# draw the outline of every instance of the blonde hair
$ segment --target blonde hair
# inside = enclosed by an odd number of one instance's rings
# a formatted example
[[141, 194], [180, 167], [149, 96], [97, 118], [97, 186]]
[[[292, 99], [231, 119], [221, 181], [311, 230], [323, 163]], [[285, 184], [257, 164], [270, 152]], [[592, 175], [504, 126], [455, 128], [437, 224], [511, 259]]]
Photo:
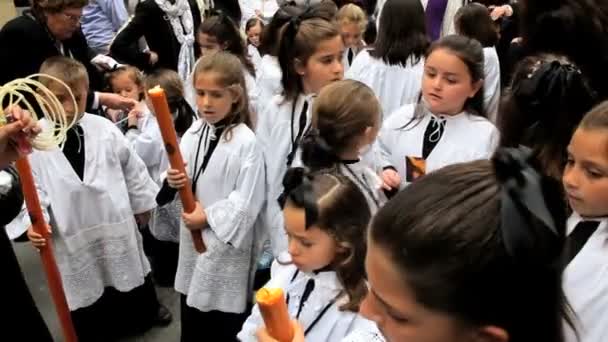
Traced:
[[[49, 75], [58, 79], [73, 89], [84, 84], [87, 90], [89, 87], [89, 79], [87, 70], [82, 63], [74, 59], [62, 56], [56, 56], [49, 58], [43, 62], [40, 68], [40, 73]], [[45, 77], [41, 77], [39, 81], [43, 86], [48, 87], [52, 84], [57, 82]]]
[[226, 133], [227, 140], [229, 140], [232, 129], [241, 122], [252, 128], [252, 120], [250, 111], [246, 85], [243, 70], [243, 65], [238, 57], [230, 53], [222, 51], [218, 51], [212, 53], [206, 54], [199, 60], [193, 73], [193, 86], [201, 73], [214, 72], [219, 76], [215, 80], [222, 86], [227, 88], [235, 94], [237, 101], [233, 104], [232, 111], [228, 118]]
[[366, 14], [361, 7], [351, 3], [352, 4], [347, 4], [340, 8], [337, 14], [337, 19], [340, 24], [347, 24], [352, 23], [358, 26], [362, 33], [365, 32], [368, 24], [368, 19]]

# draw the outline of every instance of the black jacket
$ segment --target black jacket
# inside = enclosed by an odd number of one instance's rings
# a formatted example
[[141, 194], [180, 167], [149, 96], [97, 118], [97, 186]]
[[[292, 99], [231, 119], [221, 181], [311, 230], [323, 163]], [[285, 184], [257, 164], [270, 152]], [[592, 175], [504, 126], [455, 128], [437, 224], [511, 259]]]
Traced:
[[[133, 65], [143, 70], [148, 70], [160, 68], [165, 68], [173, 70], [177, 70], [178, 58], [180, 49], [180, 45], [175, 36], [170, 22], [163, 11], [159, 7], [154, 0], [145, 0], [137, 5], [134, 15], [127, 25], [118, 33], [113, 42], [110, 49], [112, 56], [120, 62]], [[141, 37], [144, 37], [150, 50], [158, 54], [158, 62], [152, 67], [149, 66], [149, 53], [138, 51], [134, 51], [133, 48]], [[196, 32], [201, 22], [201, 13], [195, 0], [189, 0], [192, 13], [195, 38]], [[195, 57], [199, 54], [198, 44], [195, 43]]]

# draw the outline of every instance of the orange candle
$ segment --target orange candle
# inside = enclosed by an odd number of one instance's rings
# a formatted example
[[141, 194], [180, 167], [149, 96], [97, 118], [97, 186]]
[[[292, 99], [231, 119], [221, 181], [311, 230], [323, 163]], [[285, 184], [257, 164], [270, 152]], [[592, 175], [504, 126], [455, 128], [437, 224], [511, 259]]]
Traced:
[[270, 289], [266, 288], [261, 288], [256, 294], [256, 300], [265, 324], [267, 330], [270, 336], [281, 342], [291, 342], [293, 338], [293, 331], [290, 320], [285, 299], [284, 297], [283, 290], [279, 288], [274, 288]]
[[47, 244], [39, 249], [43, 265], [52, 298], [58, 315], [66, 342], [77, 342], [77, 337], [72, 322], [59, 271], [56, 263], [46, 227], [46, 223], [42, 212], [31, 169], [27, 156], [24, 156], [16, 161], [16, 166], [19, 173], [22, 190], [32, 225], [34, 230], [47, 239]]
[[[157, 86], [149, 90], [148, 93], [153, 106], [163, 139], [170, 163], [171, 167], [185, 174], [185, 168], [179, 147], [177, 143], [177, 137], [165, 93], [161, 87]], [[182, 188], [179, 192], [183, 207], [185, 212], [190, 213], [194, 211], [195, 207], [195, 200], [189, 179], [187, 185]], [[205, 252], [206, 248], [203, 241], [201, 231], [190, 231], [195, 248], [200, 253]]]

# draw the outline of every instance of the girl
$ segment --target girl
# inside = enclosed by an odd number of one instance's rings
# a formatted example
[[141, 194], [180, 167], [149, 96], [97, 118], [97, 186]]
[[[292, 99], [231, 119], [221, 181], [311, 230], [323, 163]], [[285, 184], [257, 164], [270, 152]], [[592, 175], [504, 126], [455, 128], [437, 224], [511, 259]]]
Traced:
[[[183, 223], [180, 235], [179, 261], [175, 284], [175, 288], [181, 295], [181, 341], [199, 341], [203, 332], [210, 341], [232, 341], [246, 318], [260, 238], [253, 228], [265, 198], [263, 157], [250, 126], [251, 122], [245, 82], [240, 61], [234, 55], [223, 52], [207, 53], [200, 59], [194, 72], [193, 85], [196, 91], [198, 112], [200, 117], [183, 136], [180, 146], [187, 165], [187, 175], [170, 168], [167, 173], [168, 184], [175, 190], [192, 183], [192, 189], [198, 201], [193, 213], [182, 213]], [[196, 252], [188, 229], [201, 231], [207, 250], [203, 255]]]
[[451, 164], [479, 159], [486, 159], [491, 156], [498, 142], [498, 131], [484, 116], [483, 95], [479, 91], [483, 82], [483, 52], [480, 43], [475, 40], [461, 36], [452, 35], [443, 38], [433, 44], [427, 53], [422, 84], [422, 95], [417, 104], [406, 105], [394, 113], [383, 125], [379, 140], [379, 145], [384, 165], [383, 180], [387, 188], [398, 189], [431, 171]]
[[542, 341], [563, 342], [564, 298], [561, 286], [561, 261], [565, 224], [550, 214], [565, 211], [560, 201], [552, 201], [554, 189], [545, 186], [542, 177], [526, 163], [530, 156], [520, 151], [499, 151], [493, 162], [479, 161], [449, 166], [427, 175], [401, 192], [380, 210], [371, 223], [367, 242], [366, 271], [370, 291], [361, 306], [361, 314], [375, 321], [387, 341], [436, 342], [454, 341], [507, 342]]
[[566, 162], [566, 148], [575, 129], [586, 112], [591, 109], [593, 105], [597, 100], [597, 95], [589, 86], [588, 78], [583, 75], [579, 68], [563, 56], [542, 54], [528, 57], [521, 61], [514, 73], [511, 85], [505, 95], [500, 108], [501, 113], [498, 124], [501, 132], [500, 146], [515, 146], [524, 145], [532, 148], [537, 159], [545, 173], [557, 181], [561, 181], [563, 169]]
[[[424, 13], [419, 0], [388, 0], [383, 9], [383, 19], [379, 27], [378, 38], [373, 48], [360, 52], [345, 77], [360, 81], [371, 87], [381, 103], [384, 118], [388, 117], [393, 111], [406, 104], [415, 102], [420, 90], [424, 60], [424, 54], [428, 46], [424, 22]], [[403, 20], [405, 15], [409, 20]]]
[[128, 113], [121, 110], [106, 108], [105, 113], [106, 117], [115, 122], [122, 131], [127, 132], [129, 125], [137, 127], [138, 120], [148, 109], [144, 102], [144, 94], [143, 75], [140, 70], [135, 67], [129, 65], [120, 67], [109, 73], [106, 80], [111, 92], [136, 101], [138, 102], [138, 106]]
[[372, 212], [375, 213], [384, 202], [384, 197], [381, 192], [382, 183], [374, 170], [376, 165], [362, 159], [362, 152], [374, 143], [380, 127], [380, 106], [371, 89], [359, 82], [350, 80], [346, 80], [333, 83], [323, 88], [314, 102], [311, 129], [302, 141], [300, 147], [302, 164], [313, 170], [332, 168], [355, 183], [365, 196]]
[[[202, 55], [221, 50], [226, 51], [238, 57], [242, 65], [248, 92], [248, 100], [253, 112], [257, 107], [258, 93], [255, 81], [255, 69], [253, 64], [247, 55], [246, 45], [238, 28], [231, 18], [220, 12], [205, 19], [199, 28], [197, 35], [197, 41], [200, 46]], [[187, 99], [190, 104], [195, 108], [194, 90], [189, 86], [192, 84], [191, 77], [188, 82]]]
[[[360, 330], [375, 332], [375, 325], [357, 314], [360, 302], [366, 293], [365, 276], [363, 266], [363, 260], [365, 253], [365, 231], [371, 215], [365, 198], [353, 182], [341, 175], [333, 173], [320, 173], [305, 176], [301, 168], [289, 170], [286, 180], [289, 184], [287, 200], [283, 213], [289, 238], [289, 248], [290, 260], [286, 263], [274, 263], [272, 269], [272, 277], [267, 286], [274, 288], [281, 288], [285, 293], [290, 316], [300, 322], [306, 332], [306, 339], [310, 341], [339, 341], [351, 332]], [[254, 334], [263, 324], [259, 309], [255, 306], [251, 315], [247, 320], [238, 336], [241, 341], [257, 341]]]
[[487, 8], [483, 5], [478, 3], [471, 3], [460, 8], [456, 14], [455, 19], [455, 27], [457, 33], [477, 40], [482, 44], [484, 55], [484, 82], [483, 86], [484, 102], [484, 106], [490, 120], [495, 123], [497, 118], [501, 84], [500, 77], [500, 65], [495, 46], [498, 42], [499, 37], [497, 28], [489, 13]]
[[608, 339], [608, 301], [606, 296], [608, 275], [608, 250], [605, 243], [608, 236], [608, 121], [608, 102], [603, 102], [584, 117], [574, 134], [567, 149], [568, 155], [563, 178], [563, 183], [569, 204], [573, 212], [568, 220], [567, 259], [568, 265], [565, 270], [564, 287], [567, 296], [577, 317], [577, 327], [580, 334], [579, 340], [573, 330], [566, 327], [566, 341], [602, 341]]
[[279, 51], [279, 61], [282, 71], [282, 83], [285, 95], [274, 97], [261, 114], [256, 133], [263, 147], [266, 166], [268, 183], [267, 208], [266, 218], [273, 240], [272, 246], [275, 256], [286, 249], [286, 238], [283, 228], [279, 205], [276, 201], [283, 191], [281, 183], [286, 170], [292, 165], [299, 142], [310, 124], [310, 111], [313, 97], [327, 84], [341, 79], [343, 75], [342, 63], [343, 45], [340, 35], [335, 23], [315, 16], [315, 7], [290, 20], [281, 36]]
[[248, 56], [252, 61], [254, 65], [256, 72], [258, 71], [261, 58], [258, 48], [260, 44], [260, 36], [262, 31], [264, 27], [264, 24], [262, 20], [256, 17], [255, 17], [248, 20], [245, 26], [245, 30], [247, 37], [247, 44]]
[[340, 30], [346, 50], [342, 60], [346, 72], [352, 64], [356, 55], [362, 50], [365, 45], [363, 38], [368, 23], [367, 16], [363, 10], [359, 6], [352, 4], [348, 4], [340, 8], [337, 15], [337, 19], [340, 26]]
[[243, 20], [247, 21], [254, 17], [262, 20], [267, 21], [274, 16], [279, 7], [276, 0], [239, 0], [240, 6], [242, 10], [243, 14]]

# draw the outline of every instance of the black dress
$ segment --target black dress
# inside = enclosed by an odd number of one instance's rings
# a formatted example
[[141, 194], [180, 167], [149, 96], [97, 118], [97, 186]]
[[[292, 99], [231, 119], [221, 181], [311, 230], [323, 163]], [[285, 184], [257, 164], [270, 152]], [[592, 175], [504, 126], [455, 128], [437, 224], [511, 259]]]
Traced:
[[10, 177], [10, 186], [0, 180], [0, 262], [3, 280], [3, 305], [9, 312], [2, 316], [9, 320], [2, 322], [3, 329], [2, 333], [3, 337], [14, 336], [23, 341], [53, 341], [47, 327], [36, 306], [25, 281], [11, 243], [4, 227], [16, 217], [21, 208], [23, 201], [18, 175], [13, 168], [0, 170], [0, 176], [5, 180]]

